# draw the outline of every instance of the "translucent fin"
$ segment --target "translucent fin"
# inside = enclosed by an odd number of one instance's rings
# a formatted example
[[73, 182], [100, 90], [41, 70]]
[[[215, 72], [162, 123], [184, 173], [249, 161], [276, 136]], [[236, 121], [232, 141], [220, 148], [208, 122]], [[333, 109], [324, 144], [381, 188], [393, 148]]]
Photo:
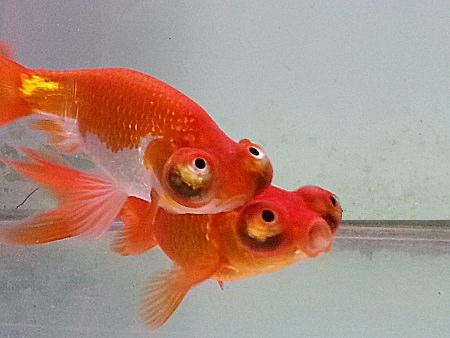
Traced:
[[141, 307], [141, 318], [145, 326], [153, 328], [157, 328], [164, 324], [177, 308], [191, 288], [211, 277], [217, 270], [219, 266], [212, 266], [208, 269], [196, 270], [189, 272], [176, 266], [170, 270], [161, 273], [152, 278], [144, 291], [145, 292]]
[[124, 221], [124, 228], [118, 233], [111, 246], [111, 250], [124, 256], [131, 255], [139, 255], [149, 250], [155, 246], [157, 242], [153, 235], [152, 228], [158, 209], [158, 199], [156, 193], [152, 194], [151, 202], [146, 201], [132, 196], [128, 197], [118, 216]]
[[48, 143], [52, 145], [56, 149], [61, 152], [68, 153], [74, 153], [80, 150], [81, 146], [81, 141], [76, 124], [76, 119], [67, 118], [63, 119], [57, 116], [45, 114], [45, 118], [32, 120], [30, 123], [32, 129], [43, 131], [49, 134]]
[[91, 238], [99, 238], [109, 229], [120, 210], [126, 199], [127, 195], [117, 187], [115, 183], [100, 177], [89, 175], [80, 171], [47, 162], [40, 155], [38, 151], [27, 149], [21, 149], [32, 161], [18, 161], [2, 160], [6, 163], [27, 177], [38, 183], [50, 191], [56, 198], [58, 202], [58, 207], [50, 211], [41, 213], [26, 220], [12, 225], [0, 228], [0, 238], [9, 243], [21, 245], [44, 243], [79, 235]]

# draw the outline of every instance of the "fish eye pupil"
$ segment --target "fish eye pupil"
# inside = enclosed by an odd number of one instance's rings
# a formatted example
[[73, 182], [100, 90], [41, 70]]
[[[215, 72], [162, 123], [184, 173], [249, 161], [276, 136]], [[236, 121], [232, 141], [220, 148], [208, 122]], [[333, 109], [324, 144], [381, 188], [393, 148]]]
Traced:
[[261, 216], [264, 221], [269, 223], [274, 221], [275, 220], [275, 216], [273, 212], [271, 210], [267, 210], [267, 209], [263, 211]]
[[257, 157], [260, 156], [260, 152], [257, 148], [253, 147], [250, 147], [248, 148], [250, 153], [255, 156]]
[[195, 164], [196, 168], [201, 169], [205, 169], [206, 167], [206, 161], [202, 158], [196, 158], [194, 161], [194, 166]]
[[330, 196], [330, 200], [333, 206], [336, 206], [337, 202], [336, 198], [334, 196]]

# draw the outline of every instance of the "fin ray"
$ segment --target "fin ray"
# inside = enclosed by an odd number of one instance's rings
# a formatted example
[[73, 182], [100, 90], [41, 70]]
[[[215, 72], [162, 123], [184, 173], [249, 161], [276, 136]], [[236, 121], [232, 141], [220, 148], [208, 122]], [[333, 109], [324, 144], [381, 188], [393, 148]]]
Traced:
[[25, 148], [21, 150], [29, 157], [31, 161], [20, 161], [2, 160], [8, 165], [12, 167], [25, 176], [38, 183], [50, 191], [58, 200], [58, 207], [52, 210], [40, 213], [28, 219], [0, 229], [0, 237], [10, 243], [22, 245], [43, 243], [74, 236], [83, 236], [89, 238], [99, 238], [109, 229], [128, 196], [113, 181], [90, 175], [74, 169], [60, 166], [46, 161], [40, 156], [38, 151]]
[[213, 266], [200, 270], [187, 271], [177, 266], [167, 271], [160, 273], [152, 278], [144, 290], [144, 296], [141, 303], [141, 309], [140, 316], [143, 323], [146, 327], [157, 328], [164, 324], [170, 317], [178, 307], [190, 289], [200, 283], [211, 277], [217, 270], [218, 266], [214, 265]]

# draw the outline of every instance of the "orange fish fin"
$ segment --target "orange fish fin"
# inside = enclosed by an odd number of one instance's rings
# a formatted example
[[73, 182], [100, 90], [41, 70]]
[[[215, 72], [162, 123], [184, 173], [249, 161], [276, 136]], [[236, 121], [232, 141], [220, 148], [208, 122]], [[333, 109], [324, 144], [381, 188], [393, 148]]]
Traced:
[[196, 285], [208, 279], [218, 270], [218, 266], [207, 267], [206, 269], [187, 271], [175, 265], [173, 268], [167, 271], [160, 273], [151, 279], [144, 291], [144, 295], [141, 307], [141, 318], [144, 325], [148, 327], [155, 328], [159, 327], [164, 324], [177, 308], [190, 289]]
[[124, 228], [118, 233], [111, 246], [111, 250], [124, 256], [131, 255], [139, 255], [153, 248], [157, 244], [157, 240], [153, 236], [152, 228], [158, 209], [158, 199], [155, 194], [152, 194], [151, 202], [132, 196], [128, 197], [119, 214], [124, 224]]
[[1, 240], [10, 244], [21, 245], [26, 245], [41, 244], [59, 240], [66, 238], [75, 236], [77, 234], [71, 233], [70, 226], [64, 218], [62, 214], [56, 209], [51, 211], [39, 214], [24, 221], [1, 227], [0, 230], [0, 238]]
[[0, 127], [19, 118], [25, 116], [32, 114], [32, 109], [26, 101], [21, 95], [20, 89], [22, 86], [22, 76], [29, 73], [27, 69], [21, 66], [8, 58], [4, 56], [0, 56], [0, 105], [1, 109], [0, 114]]
[[223, 280], [219, 280], [217, 281], [222, 292], [224, 289], [224, 281]]
[[41, 213], [17, 224], [1, 228], [0, 235], [6, 242], [22, 245], [43, 243], [69, 237], [81, 235], [90, 238], [97, 238], [101, 236], [109, 229], [119, 212], [127, 197], [126, 193], [119, 189], [114, 182], [73, 169], [46, 162], [37, 151], [29, 149], [22, 149], [23, 153], [29, 157], [31, 161], [18, 161], [2, 160], [8, 165], [12, 167], [25, 176], [40, 184], [51, 192], [57, 199], [58, 207], [50, 211]]
[[39, 156], [40, 160], [56, 165], [63, 167], [68, 167], [70, 166], [67, 160], [58, 152], [54, 149], [50, 147], [41, 147], [38, 149], [34, 149], [33, 152]]

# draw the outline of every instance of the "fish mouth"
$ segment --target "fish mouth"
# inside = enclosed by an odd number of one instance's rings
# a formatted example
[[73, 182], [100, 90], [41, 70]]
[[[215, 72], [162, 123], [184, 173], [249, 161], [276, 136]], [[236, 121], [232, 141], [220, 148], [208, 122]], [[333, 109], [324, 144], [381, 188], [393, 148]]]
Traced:
[[329, 226], [327, 222], [320, 218], [319, 218], [310, 225], [308, 232], [308, 238], [306, 254], [310, 257], [315, 257], [321, 253], [330, 251], [333, 243], [333, 238], [332, 231]]

